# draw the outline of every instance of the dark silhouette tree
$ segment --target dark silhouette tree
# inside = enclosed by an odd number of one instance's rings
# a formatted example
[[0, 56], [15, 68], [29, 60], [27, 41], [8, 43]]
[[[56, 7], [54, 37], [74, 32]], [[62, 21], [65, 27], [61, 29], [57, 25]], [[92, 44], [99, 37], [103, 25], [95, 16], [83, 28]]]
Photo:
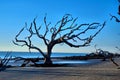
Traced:
[[[118, 24], [120, 21], [120, 19], [119, 18], [115, 16], [110, 14], [111, 18], [110, 21], [111, 19], [112, 21], [113, 17]], [[115, 62], [113, 58], [111, 57], [110, 61], [111, 60], [117, 67], [118, 65], [118, 69], [120, 69], [119, 65]], [[118, 5], [118, 14], [120, 17], [120, 5]], [[114, 47], [117, 48], [119, 50], [120, 50], [119, 47]], [[117, 1], [120, 3], [120, 0]]]
[[[120, 19], [117, 19], [119, 18], [115, 16], [110, 14], [111, 18], [110, 20], [112, 20], [114, 18], [116, 21], [117, 22], [119, 23], [120, 21]], [[118, 9], [118, 14], [120, 17], [120, 0], [118, 0], [119, 4]], [[119, 51], [120, 49], [120, 48], [116, 46], [115, 49], [116, 47]]]
[[[26, 26], [22, 28], [15, 37], [15, 41], [13, 41], [13, 43], [19, 46], [26, 46], [30, 49], [28, 50], [35, 49], [37, 50], [43, 55], [44, 59], [44, 64], [52, 64], [51, 58], [52, 50], [55, 45], [63, 43], [71, 47], [72, 47], [76, 48], [89, 46], [89, 45], [93, 39], [104, 27], [106, 22], [105, 22], [102, 24], [96, 22], [89, 24], [80, 24], [80, 25], [75, 23], [78, 18], [73, 18], [72, 15], [68, 14], [65, 14], [62, 18], [62, 19], [58, 21], [55, 25], [51, 27], [51, 22], [47, 23], [46, 16], [44, 18], [44, 22], [45, 26], [42, 26], [38, 27], [37, 28], [36, 22], [36, 18], [34, 19], [29, 28], [25, 28], [27, 27], [27, 24], [24, 25]], [[33, 36], [37, 37], [43, 41], [47, 49], [47, 53], [45, 53], [39, 48], [32, 43], [33, 42], [32, 39]], [[29, 32], [29, 35], [25, 38], [27, 39], [20, 39], [20, 36], [25, 29]], [[44, 30], [41, 34], [42, 29], [41, 28], [43, 27], [44, 29]], [[89, 33], [90, 29], [92, 33], [93, 34], [89, 34]], [[88, 33], [89, 35], [88, 37]]]

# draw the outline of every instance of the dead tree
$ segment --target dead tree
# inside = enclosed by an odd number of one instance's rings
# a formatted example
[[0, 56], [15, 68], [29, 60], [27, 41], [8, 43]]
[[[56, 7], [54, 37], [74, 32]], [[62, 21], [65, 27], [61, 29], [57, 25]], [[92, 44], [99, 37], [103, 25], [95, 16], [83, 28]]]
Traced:
[[[55, 45], [63, 43], [71, 47], [72, 47], [76, 48], [89, 46], [94, 37], [96, 37], [96, 36], [104, 27], [106, 22], [105, 22], [102, 24], [96, 22], [89, 24], [88, 23], [82, 24], [76, 24], [76, 20], [79, 18], [73, 18], [71, 14], [65, 14], [62, 18], [62, 19], [57, 22], [54, 26], [51, 26], [51, 22], [47, 23], [46, 16], [44, 18], [44, 26], [37, 27], [36, 22], [36, 18], [34, 19], [29, 28], [27, 28], [27, 24], [24, 25], [26, 26], [22, 28], [15, 37], [15, 40], [12, 42], [16, 45], [21, 46], [26, 46], [30, 49], [28, 50], [35, 49], [37, 50], [43, 55], [44, 59], [44, 63], [47, 64], [52, 64], [51, 58], [52, 50]], [[46, 47], [47, 53], [45, 53], [39, 48], [32, 43], [33, 42], [32, 39], [33, 35], [34, 36], [42, 40]], [[20, 36], [25, 29], [29, 32], [29, 35], [24, 39], [20, 39]], [[88, 35], [89, 31], [92, 32], [92, 33]], [[41, 28], [44, 28], [44, 30], [43, 32]]]

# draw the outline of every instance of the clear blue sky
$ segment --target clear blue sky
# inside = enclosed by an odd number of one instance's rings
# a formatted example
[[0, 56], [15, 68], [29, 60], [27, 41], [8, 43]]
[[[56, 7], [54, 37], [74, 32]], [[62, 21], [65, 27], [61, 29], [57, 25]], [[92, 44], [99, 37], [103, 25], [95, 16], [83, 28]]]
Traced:
[[[118, 4], [119, 4], [117, 0], [0, 0], [0, 51], [26, 51], [29, 49], [25, 47], [22, 47], [22, 48], [13, 44], [12, 41], [19, 30], [23, 27], [25, 22], [26, 22], [30, 23], [33, 19], [34, 17], [38, 16], [38, 20], [39, 20], [37, 24], [39, 24], [43, 23], [43, 18], [46, 12], [49, 19], [49, 21], [53, 22], [53, 23], [59, 20], [64, 14], [68, 13], [73, 15], [73, 17], [78, 17], [78, 21], [81, 23], [85, 23], [98, 22], [102, 23], [107, 20], [107, 24], [101, 33], [92, 41], [91, 46], [77, 49], [71, 48], [65, 45], [66, 46], [60, 46], [62, 45], [55, 46], [54, 51], [59, 52], [90, 52], [94, 51], [94, 46], [96, 43], [98, 48], [103, 48], [101, 49], [110, 51], [114, 52], [117, 52], [117, 49], [115, 49], [115, 46], [119, 46], [120, 48], [120, 28], [119, 24], [114, 21], [110, 21], [110, 17], [109, 15], [110, 13], [117, 16], [118, 8]], [[44, 50], [44, 46], [43, 45], [39, 46]]]

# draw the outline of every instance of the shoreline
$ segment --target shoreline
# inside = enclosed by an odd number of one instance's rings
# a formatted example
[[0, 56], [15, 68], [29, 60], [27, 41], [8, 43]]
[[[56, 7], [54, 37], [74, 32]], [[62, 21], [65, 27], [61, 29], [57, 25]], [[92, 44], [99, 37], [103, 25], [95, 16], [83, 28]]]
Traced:
[[[75, 66], [79, 64], [82, 65], [90, 65], [99, 64], [97, 63], [101, 64], [99, 63], [110, 61], [111, 59], [110, 58], [106, 58], [106, 59], [104, 62], [103, 58], [97, 58], [99, 59], [93, 58], [85, 59], [81, 59], [82, 56], [80, 56], [79, 60], [78, 58], [79, 56], [72, 56], [68, 58], [68, 56], [66, 60], [66, 57], [62, 57], [58, 58], [56, 57], [52, 58], [53, 64], [62, 64], [60, 65], [64, 64], [70, 66], [70, 65], [74, 66], [75, 64]], [[6, 64], [10, 66], [13, 67], [11, 66], [15, 67], [16, 65], [16, 67], [21, 65], [21, 63], [22, 65], [24, 61], [29, 61], [29, 62], [26, 64], [30, 66], [31, 64], [33, 67], [33, 62], [30, 61], [34, 61], [37, 62], [35, 63], [39, 65], [40, 64], [44, 64], [44, 59], [42, 58], [43, 59], [39, 58], [25, 58], [19, 57], [17, 58], [11, 58], [8, 64]], [[113, 58], [114, 62], [116, 62], [116, 59], [120, 58], [120, 57], [116, 57], [118, 58]], [[85, 57], [84, 55], [83, 58]], [[74, 59], [72, 58], [74, 57]]]
[[[117, 68], [112, 62], [108, 60], [109, 61], [103, 61], [99, 63], [87, 65], [82, 64], [81, 66], [81, 64], [75, 65], [74, 64], [71, 66], [63, 67], [65, 66], [59, 67], [16, 67], [8, 68], [4, 71], [0, 72], [0, 80], [51, 80], [49, 79], [54, 80], [119, 80], [120, 78], [119, 73], [120, 75], [120, 69], [117, 69]], [[119, 65], [120, 63], [120, 58], [118, 58], [115, 60]]]

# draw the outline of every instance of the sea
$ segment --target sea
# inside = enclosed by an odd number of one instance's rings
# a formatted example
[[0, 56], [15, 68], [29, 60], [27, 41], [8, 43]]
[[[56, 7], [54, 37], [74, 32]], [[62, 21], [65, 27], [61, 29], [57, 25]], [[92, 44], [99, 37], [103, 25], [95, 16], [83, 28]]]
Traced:
[[[12, 56], [12, 58], [20, 57], [25, 58], [43, 58], [43, 57], [40, 53], [36, 52], [2, 52], [1, 50], [0, 55], [0, 57], [1, 59], [5, 58], [6, 54], [8, 57]], [[93, 61], [87, 60], [55, 60], [54, 59], [53, 64], [89, 64], [93, 63]], [[63, 57], [78, 56], [84, 56], [88, 53], [65, 53], [53, 52], [51, 56], [52, 57]], [[23, 62], [24, 61], [13, 62], [15, 61], [11, 61], [7, 64], [14, 66], [20, 66]], [[44, 63], [44, 61], [42, 61], [39, 63]], [[94, 61], [94, 64], [96, 62], [97, 64], [97, 61]]]
[[[0, 52], [0, 58], [3, 58], [7, 55], [14, 57], [12, 58], [17, 57], [30, 58], [43, 58], [43, 56], [38, 52]], [[63, 57], [76, 56], [84, 56], [88, 53], [64, 53], [60, 52], [62, 53], [58, 52], [53, 52], [51, 56], [52, 57]]]

